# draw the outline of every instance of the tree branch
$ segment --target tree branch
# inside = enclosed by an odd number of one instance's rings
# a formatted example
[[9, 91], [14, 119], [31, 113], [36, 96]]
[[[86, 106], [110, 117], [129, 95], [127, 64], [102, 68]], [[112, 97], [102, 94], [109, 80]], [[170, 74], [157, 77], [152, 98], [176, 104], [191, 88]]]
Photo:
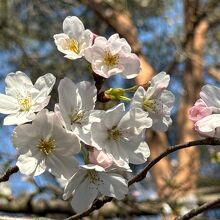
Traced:
[[220, 205], [220, 198], [219, 198], [217, 199], [216, 199], [210, 202], [208, 202], [199, 207], [195, 209], [192, 209], [191, 211], [184, 215], [179, 217], [175, 218], [175, 220], [187, 220], [192, 218], [205, 211], [216, 206], [216, 205]]
[[4, 173], [6, 174], [3, 174], [0, 178], [0, 182], [4, 182], [8, 181], [11, 175], [18, 172], [19, 170], [20, 169], [16, 166], [12, 167], [11, 167]]
[[218, 69], [214, 67], [211, 67], [207, 69], [208, 74], [212, 77], [217, 81], [220, 82], [220, 71], [218, 71]]
[[[205, 138], [207, 139], [197, 140], [193, 141], [185, 143], [186, 144], [181, 144], [168, 147], [168, 149], [162, 153], [157, 157], [150, 162], [141, 172], [128, 181], [128, 186], [129, 186], [144, 179], [151, 168], [155, 165], [162, 159], [168, 155], [178, 150], [194, 146], [209, 145], [220, 145], [220, 139], [212, 138]], [[66, 219], [66, 220], [70, 220], [77, 219], [87, 216], [92, 212], [95, 210], [100, 209], [104, 204], [110, 202], [114, 198], [105, 196], [103, 199], [99, 199], [94, 202], [91, 207], [84, 212], [79, 214], [77, 214]]]

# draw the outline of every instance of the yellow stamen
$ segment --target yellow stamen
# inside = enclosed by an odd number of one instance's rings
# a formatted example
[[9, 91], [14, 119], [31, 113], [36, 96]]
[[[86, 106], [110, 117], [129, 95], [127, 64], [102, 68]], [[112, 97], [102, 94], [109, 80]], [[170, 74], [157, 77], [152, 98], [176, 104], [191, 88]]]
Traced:
[[27, 97], [21, 98], [19, 96], [18, 101], [19, 106], [20, 110], [21, 111], [29, 111], [31, 107], [31, 96], [29, 95], [25, 96]]
[[70, 116], [70, 120], [71, 124], [76, 123], [80, 123], [83, 117], [85, 112], [81, 110], [77, 112], [75, 112], [71, 115]]
[[104, 57], [104, 61], [103, 61], [106, 66], [111, 67], [117, 65], [119, 61], [119, 56], [117, 54], [113, 55], [110, 53], [112, 52], [106, 51]]
[[67, 43], [67, 45], [68, 49], [76, 53], [77, 54], [79, 54], [80, 50], [79, 52], [79, 46], [78, 42], [74, 39], [69, 39]]
[[54, 150], [55, 146], [55, 140], [54, 140], [50, 137], [49, 139], [45, 139], [41, 138], [38, 145], [37, 146], [41, 152], [42, 152], [47, 155], [48, 155]]
[[119, 139], [121, 135], [121, 131], [113, 128], [114, 129], [110, 129], [106, 132], [108, 132], [108, 137], [109, 139], [118, 140]]
[[156, 101], [154, 100], [149, 100], [145, 98], [144, 97], [143, 105], [142, 106], [143, 110], [148, 111], [149, 110], [153, 112], [156, 112], [157, 108], [156, 110]]
[[94, 170], [88, 170], [87, 174], [88, 172], [88, 178], [90, 182], [91, 183], [95, 183], [100, 180], [100, 179], [97, 172]]

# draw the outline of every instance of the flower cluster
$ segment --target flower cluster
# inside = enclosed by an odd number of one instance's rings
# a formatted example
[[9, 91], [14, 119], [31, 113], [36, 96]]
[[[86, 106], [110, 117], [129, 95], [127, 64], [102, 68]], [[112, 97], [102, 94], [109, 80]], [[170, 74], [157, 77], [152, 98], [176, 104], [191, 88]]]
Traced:
[[207, 137], [213, 137], [220, 138], [220, 89], [215, 86], [209, 85], [204, 85], [200, 93], [200, 99], [197, 100], [195, 104], [189, 111], [189, 117], [194, 123], [195, 130], [202, 136]]
[[[150, 152], [146, 139], [146, 129], [165, 132], [172, 122], [170, 116], [174, 101], [174, 95], [167, 89], [170, 78], [164, 71], [158, 74], [144, 87], [132, 87], [132, 89], [124, 89], [120, 88], [106, 90], [106, 96], [126, 101], [130, 101], [130, 108], [126, 110], [124, 103], [120, 103], [108, 110], [96, 109], [97, 94], [95, 83], [84, 81], [76, 83], [67, 78], [60, 80], [58, 87], [59, 102], [55, 106], [53, 111], [44, 109], [48, 104], [50, 98], [49, 94], [55, 83], [55, 77], [51, 74], [47, 74], [39, 78], [34, 85], [26, 74], [21, 72], [7, 74], [6, 81], [6, 95], [0, 93], [0, 113], [8, 114], [4, 121], [5, 125], [16, 124], [11, 140], [18, 153], [17, 165], [21, 173], [32, 176], [41, 175], [46, 169], [58, 178], [67, 182], [64, 191], [64, 199], [72, 198], [71, 203], [73, 208], [77, 213], [85, 210], [92, 204], [94, 200], [103, 195], [123, 199], [128, 192], [127, 180], [121, 171], [131, 172], [129, 164], [141, 164], [147, 161]], [[97, 36], [89, 30], [85, 30], [83, 23], [76, 17], [67, 17], [63, 23], [63, 33], [54, 35], [55, 45], [69, 59], [77, 59], [83, 57], [90, 63], [96, 77], [107, 78], [118, 73], [128, 79], [133, 78], [140, 72], [140, 62], [138, 57], [133, 53], [127, 41], [116, 34], [112, 35], [108, 40], [103, 37]], [[79, 165], [75, 157], [79, 152], [83, 157], [83, 165]], [[132, 99], [125, 96], [126, 91], [131, 91], [135, 94]], [[207, 115], [209, 111], [205, 109], [203, 114]]]

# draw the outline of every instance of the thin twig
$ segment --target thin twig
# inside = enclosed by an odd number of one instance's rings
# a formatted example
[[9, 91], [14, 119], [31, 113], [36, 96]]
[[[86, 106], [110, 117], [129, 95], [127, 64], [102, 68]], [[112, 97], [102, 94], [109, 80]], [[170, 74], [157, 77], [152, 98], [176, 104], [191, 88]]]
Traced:
[[220, 198], [219, 198], [217, 199], [216, 199], [210, 202], [208, 202], [197, 208], [193, 209], [186, 214], [182, 216], [175, 218], [175, 220], [187, 220], [192, 218], [205, 211], [216, 206], [216, 205], [220, 205]]
[[[189, 142], [188, 142], [184, 144], [181, 144], [168, 147], [167, 150], [162, 153], [157, 157], [150, 162], [141, 172], [128, 181], [128, 186], [129, 186], [144, 179], [151, 168], [155, 165], [162, 159], [168, 155], [178, 150], [194, 146], [209, 145], [220, 145], [220, 139], [212, 138], [209, 138], [205, 139], [197, 140]], [[79, 214], [74, 215], [68, 218], [65, 219], [67, 220], [72, 220], [81, 218], [87, 216], [92, 212], [95, 210], [100, 209], [104, 204], [110, 202], [114, 198], [105, 196], [103, 199], [99, 199], [94, 202], [91, 207], [84, 212]]]
[[0, 182], [4, 182], [8, 181], [11, 175], [18, 172], [19, 170], [20, 169], [16, 166], [12, 167], [11, 167], [4, 173], [6, 174], [3, 174], [0, 178]]

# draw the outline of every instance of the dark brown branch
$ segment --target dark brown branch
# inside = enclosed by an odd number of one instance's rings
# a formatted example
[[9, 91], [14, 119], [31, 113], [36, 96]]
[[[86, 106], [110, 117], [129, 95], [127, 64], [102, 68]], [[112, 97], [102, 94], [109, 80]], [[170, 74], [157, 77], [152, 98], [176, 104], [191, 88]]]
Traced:
[[197, 208], [191, 210], [191, 211], [184, 215], [179, 217], [175, 218], [175, 220], [187, 220], [192, 218], [205, 211], [218, 205], [220, 205], [220, 198], [219, 198], [217, 199], [216, 199], [210, 202], [208, 202]]
[[[157, 157], [150, 162], [141, 172], [128, 181], [128, 186], [132, 185], [133, 183], [138, 182], [144, 179], [151, 168], [155, 165], [162, 159], [168, 155], [178, 150], [194, 146], [209, 145], [220, 145], [220, 139], [212, 138], [206, 138], [208, 139], [197, 140], [193, 141], [183, 144], [176, 145], [168, 147], [167, 150], [162, 153]], [[79, 218], [87, 216], [92, 212], [95, 210], [100, 209], [104, 204], [110, 202], [114, 198], [105, 196], [103, 199], [96, 200], [89, 209], [82, 213], [78, 214], [77, 214], [66, 219], [67, 220], [79, 219]]]
[[0, 182], [4, 182], [8, 181], [11, 175], [18, 172], [19, 170], [20, 169], [16, 166], [12, 167], [11, 167], [4, 173], [6, 174], [3, 174], [0, 178]]
[[84, 212], [82, 213], [80, 213], [65, 219], [66, 220], [70, 220], [77, 219], [87, 216], [95, 210], [97, 210], [101, 208], [104, 204], [109, 202], [113, 200], [112, 199], [114, 198], [105, 196], [103, 199], [99, 199], [95, 200], [91, 207], [92, 208], [90, 208]]
[[93, 78], [95, 82], [95, 84], [97, 91], [97, 95], [100, 91], [102, 86], [106, 79], [106, 78], [103, 77], [93, 72]]
[[220, 145], [220, 139], [210, 138], [206, 138], [208, 139], [197, 140], [193, 141], [183, 144], [176, 145], [168, 147], [167, 150], [162, 153], [157, 157], [150, 162], [142, 171], [133, 178], [130, 180], [129, 180], [128, 184], [129, 186], [136, 182], [138, 182], [144, 179], [150, 169], [155, 165], [162, 159], [168, 155], [178, 150], [194, 146], [205, 145]]

